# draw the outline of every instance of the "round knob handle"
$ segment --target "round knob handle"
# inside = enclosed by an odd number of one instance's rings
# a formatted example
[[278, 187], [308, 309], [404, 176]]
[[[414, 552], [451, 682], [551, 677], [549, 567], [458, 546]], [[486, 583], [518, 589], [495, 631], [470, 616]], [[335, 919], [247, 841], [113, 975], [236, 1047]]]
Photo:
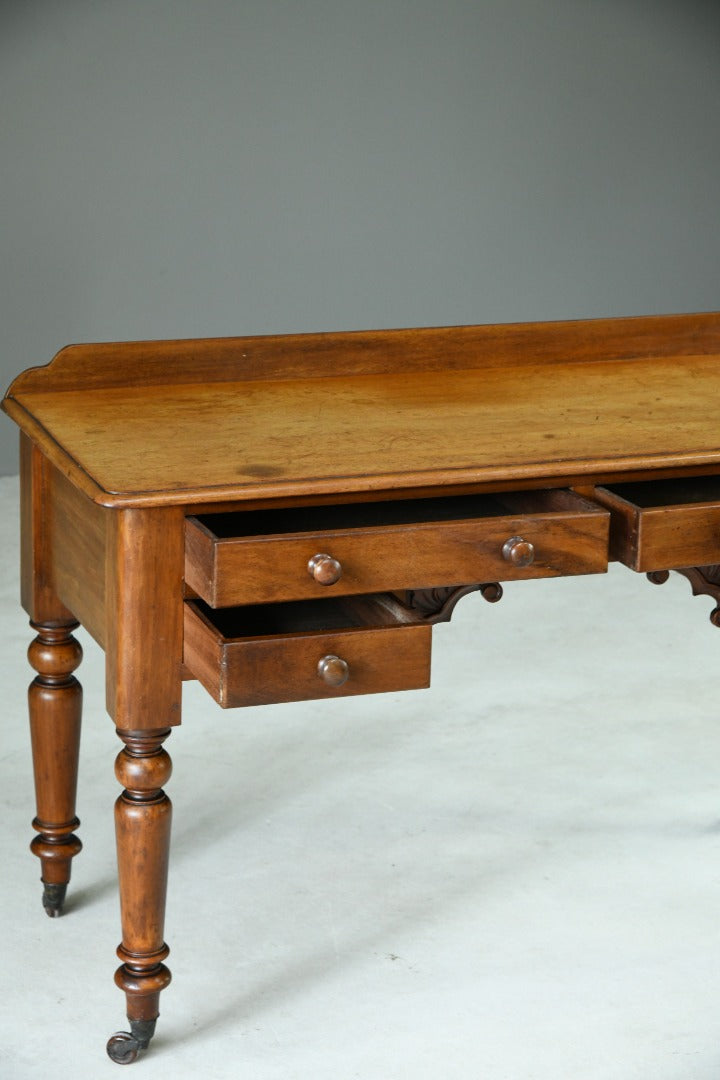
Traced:
[[327, 655], [322, 657], [318, 664], [318, 674], [323, 681], [329, 686], [336, 687], [342, 686], [347, 680], [349, 676], [349, 666], [347, 662], [341, 658], [335, 655]]
[[317, 583], [324, 586], [328, 586], [337, 582], [342, 577], [342, 567], [339, 561], [327, 553], [318, 553], [311, 558], [308, 563], [308, 571]]
[[503, 546], [502, 550], [502, 554], [505, 560], [518, 567], [524, 567], [533, 563], [535, 554], [534, 545], [518, 535], [507, 540]]

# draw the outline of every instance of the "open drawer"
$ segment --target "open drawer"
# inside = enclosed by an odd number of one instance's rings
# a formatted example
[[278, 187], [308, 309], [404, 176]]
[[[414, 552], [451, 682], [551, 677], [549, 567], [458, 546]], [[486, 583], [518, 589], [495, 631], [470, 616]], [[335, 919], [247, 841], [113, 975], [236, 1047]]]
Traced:
[[595, 488], [597, 501], [611, 511], [610, 555], [635, 570], [646, 572], [664, 569], [720, 563], [720, 476], [624, 483]]
[[603, 572], [607, 569], [609, 514], [570, 490], [560, 489], [479, 495], [207, 514], [186, 520], [186, 585], [213, 607], [339, 595], [367, 594], [388, 590], [415, 589], [447, 585]]
[[222, 707], [231, 707], [424, 688], [430, 684], [431, 626], [418, 623], [391, 595], [306, 601], [213, 610], [201, 602], [186, 601], [184, 623], [184, 662], [189, 672], [199, 680]]

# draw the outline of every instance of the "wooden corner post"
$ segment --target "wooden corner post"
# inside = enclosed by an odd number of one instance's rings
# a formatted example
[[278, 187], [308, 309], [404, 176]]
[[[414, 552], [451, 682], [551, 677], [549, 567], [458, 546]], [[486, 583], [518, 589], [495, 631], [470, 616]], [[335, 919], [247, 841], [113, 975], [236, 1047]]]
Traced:
[[115, 775], [124, 788], [116, 802], [115, 813], [122, 933], [118, 954], [122, 962], [114, 980], [125, 993], [130, 1032], [118, 1032], [110, 1038], [107, 1049], [111, 1059], [126, 1064], [150, 1044], [159, 1010], [159, 993], [170, 981], [170, 973], [164, 963], [170, 951], [163, 940], [172, 807], [163, 787], [171, 775], [171, 758], [161, 744], [180, 721], [182, 672], [184, 517], [181, 509], [122, 509], [112, 513], [108, 531], [106, 574], [106, 636], [107, 706], [124, 746], [116, 760]]

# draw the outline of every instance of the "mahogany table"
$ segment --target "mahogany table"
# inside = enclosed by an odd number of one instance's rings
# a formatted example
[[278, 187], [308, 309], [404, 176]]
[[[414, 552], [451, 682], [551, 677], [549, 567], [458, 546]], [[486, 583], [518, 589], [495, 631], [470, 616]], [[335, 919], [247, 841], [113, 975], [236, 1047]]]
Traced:
[[163, 930], [172, 805], [164, 791], [172, 766], [163, 742], [180, 721], [182, 680], [195, 678], [225, 707], [420, 688], [429, 685], [432, 624], [449, 618], [456, 600], [474, 588], [497, 600], [502, 581], [604, 572], [613, 558], [659, 581], [678, 568], [701, 590], [720, 598], [720, 438], [714, 405], [720, 398], [720, 313], [627, 319], [311, 335], [71, 346], [15, 379], [2, 404], [21, 429], [22, 602], [36, 634], [28, 655], [37, 675], [28, 691], [37, 809], [32, 850], [41, 859], [44, 908], [51, 917], [61, 914], [73, 857], [81, 850], [75, 806], [82, 692], [74, 673], [82, 654], [73, 632], [80, 622], [106, 652], [107, 709], [124, 744], [114, 766], [122, 791], [115, 806], [122, 933], [116, 983], [125, 992], [130, 1031], [112, 1035], [107, 1050], [115, 1062], [131, 1062], [152, 1038], [162, 990], [170, 981]]

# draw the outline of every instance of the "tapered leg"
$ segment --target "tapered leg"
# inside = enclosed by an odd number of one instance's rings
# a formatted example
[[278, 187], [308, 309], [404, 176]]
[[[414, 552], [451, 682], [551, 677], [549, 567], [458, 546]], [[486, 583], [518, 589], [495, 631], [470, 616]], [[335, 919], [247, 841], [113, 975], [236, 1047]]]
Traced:
[[117, 731], [126, 746], [116, 759], [116, 776], [125, 789], [116, 802], [115, 815], [121, 908], [122, 941], [117, 954], [123, 962], [115, 976], [116, 984], [125, 991], [131, 1032], [118, 1032], [108, 1041], [108, 1054], [114, 1061], [125, 1064], [135, 1060], [139, 1050], [147, 1048], [159, 1013], [159, 993], [170, 983], [171, 975], [164, 962], [170, 952], [164, 941], [164, 926], [172, 805], [162, 788], [171, 775], [171, 759], [161, 745], [171, 729], [153, 731]]
[[28, 651], [29, 661], [38, 674], [29, 687], [28, 697], [37, 813], [32, 825], [38, 833], [30, 848], [41, 860], [41, 879], [44, 885], [43, 904], [48, 915], [55, 917], [61, 915], [71, 871], [71, 860], [83, 847], [75, 832], [80, 824], [75, 812], [81, 723], [82, 687], [73, 674], [82, 659], [82, 648], [71, 632], [79, 625], [73, 621], [60, 626], [47, 626], [31, 623], [37, 634]]

